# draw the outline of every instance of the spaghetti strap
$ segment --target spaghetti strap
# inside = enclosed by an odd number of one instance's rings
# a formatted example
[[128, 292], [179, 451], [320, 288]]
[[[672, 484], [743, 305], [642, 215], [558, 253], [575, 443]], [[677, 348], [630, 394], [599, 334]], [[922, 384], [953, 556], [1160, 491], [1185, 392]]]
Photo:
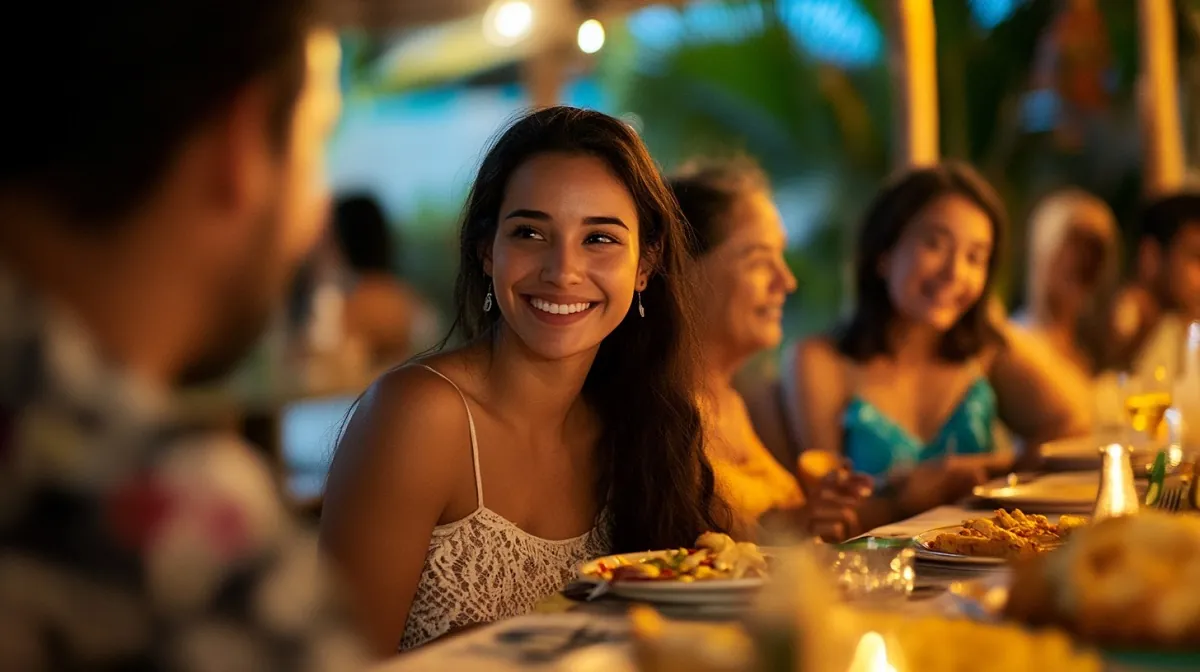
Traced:
[[461, 398], [465, 407], [469, 426], [470, 440], [477, 497], [477, 507], [482, 509], [484, 505], [482, 480], [479, 462], [479, 457], [477, 445], [477, 435], [472, 413], [464, 393], [451, 379], [435, 369], [425, 364], [416, 365], [431, 372], [444, 380], [451, 385]]

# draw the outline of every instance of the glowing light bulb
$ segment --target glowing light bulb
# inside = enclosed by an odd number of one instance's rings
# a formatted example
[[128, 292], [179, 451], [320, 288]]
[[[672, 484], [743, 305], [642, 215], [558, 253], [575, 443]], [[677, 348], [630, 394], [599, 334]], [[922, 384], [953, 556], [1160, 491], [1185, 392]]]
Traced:
[[484, 28], [485, 34], [492, 42], [502, 46], [512, 45], [529, 35], [533, 24], [533, 8], [526, 0], [505, 0], [500, 2], [493, 3], [485, 15], [484, 20]]
[[583, 22], [579, 27], [577, 35], [577, 42], [580, 49], [583, 53], [593, 54], [599, 51], [603, 46], [605, 42], [605, 31], [601, 21], [594, 19], [590, 19]]

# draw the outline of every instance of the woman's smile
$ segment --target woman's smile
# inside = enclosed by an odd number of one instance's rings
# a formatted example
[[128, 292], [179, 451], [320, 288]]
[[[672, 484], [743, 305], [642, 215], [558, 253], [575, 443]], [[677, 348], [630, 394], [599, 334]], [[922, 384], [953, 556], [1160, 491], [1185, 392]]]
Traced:
[[563, 326], [575, 323], [585, 318], [595, 310], [602, 302], [584, 300], [578, 297], [557, 297], [526, 295], [522, 295], [524, 302], [530, 309], [533, 315], [545, 323], [556, 326]]

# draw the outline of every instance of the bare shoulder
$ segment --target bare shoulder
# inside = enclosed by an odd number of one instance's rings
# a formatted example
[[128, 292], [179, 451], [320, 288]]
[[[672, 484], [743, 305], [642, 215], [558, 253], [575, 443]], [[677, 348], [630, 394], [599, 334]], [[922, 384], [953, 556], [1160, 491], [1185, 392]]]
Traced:
[[445, 459], [447, 454], [469, 451], [470, 437], [467, 411], [459, 391], [445, 378], [422, 365], [410, 364], [389, 371], [372, 384], [357, 404], [340, 440], [330, 476], [330, 487], [336, 487], [342, 471], [363, 475], [363, 469], [378, 469], [406, 482], [414, 478], [425, 480], [428, 485], [451, 482], [459, 470], [458, 460]]
[[796, 344], [796, 372], [802, 379], [815, 380], [825, 379], [831, 376], [840, 377], [840, 373], [844, 366], [843, 357], [831, 337], [824, 335], [806, 338]]
[[800, 451], [816, 449], [837, 452], [841, 451], [838, 415], [845, 406], [848, 383], [845, 379], [846, 370], [845, 359], [830, 336], [815, 336], [800, 341], [794, 345], [794, 370], [789, 373], [795, 380], [794, 392], [788, 399], [789, 427]]

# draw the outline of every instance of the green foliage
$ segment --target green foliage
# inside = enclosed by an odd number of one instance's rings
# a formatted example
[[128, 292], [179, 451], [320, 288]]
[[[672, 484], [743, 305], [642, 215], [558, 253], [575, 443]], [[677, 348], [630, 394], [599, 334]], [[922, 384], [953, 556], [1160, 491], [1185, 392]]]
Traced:
[[[616, 57], [602, 63], [602, 77], [621, 109], [637, 113], [644, 121], [644, 135], [654, 154], [669, 169], [696, 155], [740, 150], [756, 156], [777, 182], [823, 175], [836, 178], [832, 202], [813, 236], [788, 256], [801, 285], [786, 321], [791, 334], [828, 327], [846, 300], [845, 264], [852, 246], [854, 223], [889, 167], [893, 105], [886, 59], [867, 69], [845, 70], [813, 61], [790, 37], [772, 0], [744, 0], [723, 3], [729, 14], [752, 4], [765, 18], [763, 31], [749, 31], [736, 42], [715, 44], [686, 39], [667, 53], [640, 52], [626, 32], [614, 31], [608, 51]], [[1002, 297], [1017, 297], [1025, 235], [1023, 222], [1035, 199], [1053, 188], [1073, 184], [1090, 189], [1110, 202], [1126, 226], [1130, 224], [1139, 192], [1140, 174], [1137, 152], [1121, 151], [1111, 138], [1136, 138], [1133, 89], [1138, 67], [1136, 2], [1099, 2], [1105, 17], [1113, 64], [1111, 108], [1085, 123], [1086, 139], [1081, 147], [1062, 146], [1054, 133], [1029, 134], [1020, 127], [1023, 99], [1033, 81], [1043, 40], [1063, 4], [1054, 0], [1026, 0], [1003, 22], [988, 31], [977, 26], [966, 1], [936, 1], [935, 6], [942, 154], [971, 161], [993, 182], [1008, 204], [1013, 226], [1002, 254], [1010, 263], [999, 280]], [[1200, 1], [1180, 1], [1179, 40], [1181, 61], [1193, 59], [1196, 49], [1194, 14]], [[861, 0], [860, 4], [882, 27], [884, 0]]]

